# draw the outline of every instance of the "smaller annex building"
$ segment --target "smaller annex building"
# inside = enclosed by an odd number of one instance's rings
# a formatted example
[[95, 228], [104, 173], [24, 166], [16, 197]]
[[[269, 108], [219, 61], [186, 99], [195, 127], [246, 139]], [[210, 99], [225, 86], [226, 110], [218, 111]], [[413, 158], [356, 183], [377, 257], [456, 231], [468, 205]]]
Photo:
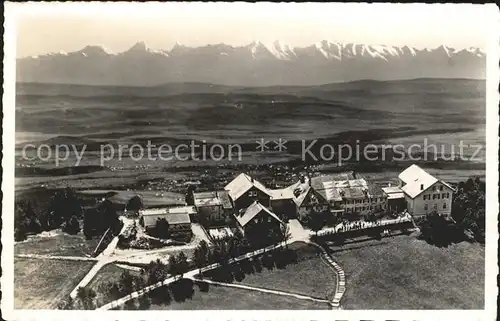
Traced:
[[168, 223], [169, 227], [169, 231], [172, 233], [178, 232], [191, 231], [191, 222], [190, 215], [196, 215], [196, 209], [192, 206], [181, 206], [183, 207], [157, 208], [146, 209], [139, 211], [139, 223], [147, 229], [154, 228], [156, 225], [158, 220], [165, 219]]

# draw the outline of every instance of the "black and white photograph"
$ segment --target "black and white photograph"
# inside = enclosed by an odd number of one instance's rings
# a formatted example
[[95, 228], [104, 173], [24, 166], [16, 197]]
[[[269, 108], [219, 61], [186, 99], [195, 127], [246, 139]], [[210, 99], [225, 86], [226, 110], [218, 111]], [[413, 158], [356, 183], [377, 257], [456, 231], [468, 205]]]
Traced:
[[342, 320], [362, 318], [496, 320], [498, 215], [498, 104], [499, 12], [497, 6], [465, 4], [259, 3], [93, 3], [9, 3], [5, 5], [2, 190], [2, 308], [11, 319], [102, 318], [151, 317], [193, 319], [309, 319]]

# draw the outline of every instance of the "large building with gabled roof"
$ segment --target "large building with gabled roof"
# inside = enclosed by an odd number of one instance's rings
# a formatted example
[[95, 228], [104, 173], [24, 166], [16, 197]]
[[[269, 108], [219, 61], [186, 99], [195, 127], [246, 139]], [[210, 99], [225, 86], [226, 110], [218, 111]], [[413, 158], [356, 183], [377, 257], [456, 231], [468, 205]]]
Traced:
[[304, 221], [306, 220], [308, 216], [313, 215], [316, 213], [328, 212], [330, 207], [328, 202], [323, 195], [313, 188], [312, 185], [311, 179], [303, 175], [300, 180], [287, 188], [292, 192], [293, 197], [293, 201], [296, 207], [296, 211], [299, 220]]
[[255, 201], [257, 201], [266, 207], [270, 206], [271, 195], [267, 188], [261, 183], [248, 175], [244, 173], [241, 173], [229, 183], [224, 188], [228, 193], [234, 205], [236, 211], [246, 208], [251, 205]]
[[426, 215], [434, 211], [442, 215], [450, 216], [454, 189], [447, 183], [433, 176], [418, 166], [413, 164], [398, 175], [400, 184], [399, 185], [405, 196], [407, 210], [412, 215], [417, 217]]

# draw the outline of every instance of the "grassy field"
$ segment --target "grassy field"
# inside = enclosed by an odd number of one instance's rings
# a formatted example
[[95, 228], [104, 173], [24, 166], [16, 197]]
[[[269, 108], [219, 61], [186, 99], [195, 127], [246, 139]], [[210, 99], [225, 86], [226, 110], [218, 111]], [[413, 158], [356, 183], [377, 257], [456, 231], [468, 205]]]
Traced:
[[278, 310], [282, 309], [293, 310], [307, 310], [328, 309], [329, 307], [326, 303], [324, 304], [282, 296], [246, 290], [215, 286], [211, 285], [206, 293], [199, 291], [197, 286], [194, 287], [194, 294], [192, 298], [182, 302], [177, 302], [173, 301], [168, 305], [152, 305], [149, 310], [207, 310], [211, 309], [220, 310]]
[[370, 241], [338, 247], [333, 247], [333, 256], [346, 272], [347, 290], [343, 300], [344, 309], [484, 309], [484, 247], [478, 244], [471, 244], [464, 242], [444, 248], [438, 248], [416, 238], [412, 236], [398, 236], [391, 238], [385, 238], [380, 241]]
[[115, 190], [116, 194], [108, 199], [117, 204], [126, 205], [128, 201], [132, 198], [136, 196], [140, 196], [143, 202], [145, 207], [150, 207], [170, 205], [183, 205], [185, 196], [183, 194], [168, 192], [146, 191], [125, 191], [121, 190], [116, 192]]
[[[247, 309], [328, 309], [328, 305], [314, 302], [276, 295], [256, 292], [247, 290], [222, 287], [211, 285], [207, 286], [208, 291], [202, 292], [195, 284], [193, 297], [182, 302], [177, 302], [173, 300], [168, 304], [161, 305], [155, 304], [151, 305], [150, 310], [198, 310], [209, 309], [230, 310], [234, 309], [238, 310]], [[107, 265], [99, 272], [89, 285], [93, 289], [97, 292], [99, 285], [109, 281], [117, 281], [124, 270], [114, 265]], [[108, 302], [111, 300], [100, 297], [101, 302]], [[132, 274], [138, 273], [131, 270]]]
[[86, 240], [82, 233], [75, 235], [71, 235], [64, 233], [59, 230], [55, 230], [50, 232], [53, 236], [44, 236], [44, 233], [32, 236], [28, 240], [21, 242], [17, 242], [14, 247], [15, 254], [40, 254], [49, 255], [72, 256], [88, 256], [93, 252], [100, 239], [96, 238], [90, 240]]
[[295, 249], [298, 255], [298, 263], [288, 265], [281, 269], [276, 268], [270, 269], [263, 267], [261, 271], [245, 275], [244, 279], [239, 283], [252, 286], [301, 294], [323, 299], [329, 294], [334, 292], [336, 285], [336, 277], [333, 270], [317, 255], [316, 250], [313, 246], [302, 243], [295, 243], [289, 246]]
[[15, 274], [14, 281], [14, 305], [16, 309], [54, 309], [61, 300], [67, 297], [78, 283], [91, 268], [94, 263], [92, 262], [52, 260], [38, 259], [15, 258], [14, 263]]

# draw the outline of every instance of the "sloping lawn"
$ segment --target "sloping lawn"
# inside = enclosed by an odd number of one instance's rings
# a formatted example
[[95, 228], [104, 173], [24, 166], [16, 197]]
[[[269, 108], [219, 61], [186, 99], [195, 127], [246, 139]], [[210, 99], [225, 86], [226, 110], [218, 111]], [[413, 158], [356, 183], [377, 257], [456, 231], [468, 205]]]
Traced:
[[335, 272], [318, 256], [316, 247], [303, 243], [295, 243], [289, 246], [296, 251], [298, 256], [298, 262], [290, 264], [281, 269], [276, 268], [270, 269], [263, 267], [260, 272], [256, 271], [250, 274], [246, 274], [241, 282], [236, 283], [282, 291], [301, 294], [323, 299], [328, 295], [335, 291], [336, 283], [336, 279]]
[[357, 244], [345, 245], [341, 247], [332, 247], [334, 259], [343, 267], [346, 274], [347, 289], [342, 304], [345, 309], [484, 309], [484, 248], [478, 244], [472, 244], [464, 242], [452, 245], [447, 248], [439, 248], [431, 245], [412, 236], [398, 236], [391, 238], [385, 238], [380, 241], [373, 240]]
[[14, 279], [14, 305], [16, 309], [54, 309], [61, 300], [67, 297], [78, 283], [91, 268], [95, 262], [54, 260], [19, 258], [14, 258], [14, 265], [15, 272]]
[[150, 310], [208, 310], [212, 309], [217, 310], [279, 310], [283, 309], [292, 310], [308, 310], [327, 309], [330, 307], [325, 303], [323, 304], [289, 297], [251, 291], [210, 285], [207, 292], [201, 292], [196, 285], [194, 288], [194, 294], [192, 298], [182, 302], [177, 302], [173, 301], [168, 305], [151, 305]]
[[[93, 252], [99, 241], [98, 237], [88, 240], [87, 241], [82, 233], [75, 235], [70, 235], [60, 231], [61, 230], [55, 230], [50, 232], [45, 232], [38, 235], [30, 236], [27, 240], [15, 243], [14, 250], [15, 254], [36, 254], [47, 255], [70, 256], [89, 256]], [[48, 233], [52, 234], [49, 237]]]

